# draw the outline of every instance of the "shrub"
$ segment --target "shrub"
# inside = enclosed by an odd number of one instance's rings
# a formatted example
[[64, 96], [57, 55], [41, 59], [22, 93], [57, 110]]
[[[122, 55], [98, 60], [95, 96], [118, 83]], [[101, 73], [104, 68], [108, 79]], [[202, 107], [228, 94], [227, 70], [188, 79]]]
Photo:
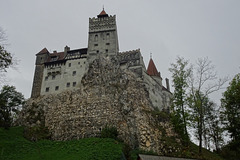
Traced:
[[44, 139], [50, 139], [50, 135], [48, 129], [46, 127], [42, 126], [35, 126], [33, 127], [25, 127], [24, 130], [24, 137], [29, 140], [34, 141], [36, 141]]
[[101, 138], [111, 138], [117, 140], [118, 132], [116, 127], [110, 126], [104, 126], [106, 127], [102, 129], [101, 134]]

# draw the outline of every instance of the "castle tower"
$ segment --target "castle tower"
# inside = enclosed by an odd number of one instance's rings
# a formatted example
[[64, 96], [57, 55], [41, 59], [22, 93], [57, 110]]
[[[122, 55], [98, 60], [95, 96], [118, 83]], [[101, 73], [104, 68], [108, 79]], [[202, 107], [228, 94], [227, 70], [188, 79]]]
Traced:
[[116, 55], [119, 50], [116, 21], [116, 16], [109, 16], [104, 10], [96, 17], [98, 18], [89, 18], [89, 28], [88, 47], [88, 58], [91, 61], [92, 58], [97, 56], [99, 54], [104, 54], [107, 56]]
[[156, 67], [151, 57], [150, 59], [147, 70], [147, 74], [153, 78], [161, 85], [162, 85], [162, 78], [160, 72], [158, 72]]
[[36, 58], [35, 67], [34, 77], [32, 89], [31, 98], [35, 98], [39, 96], [40, 96], [42, 83], [44, 67], [44, 63], [47, 59], [49, 55], [49, 53], [47, 49], [45, 48], [40, 51], [40, 52], [36, 54]]

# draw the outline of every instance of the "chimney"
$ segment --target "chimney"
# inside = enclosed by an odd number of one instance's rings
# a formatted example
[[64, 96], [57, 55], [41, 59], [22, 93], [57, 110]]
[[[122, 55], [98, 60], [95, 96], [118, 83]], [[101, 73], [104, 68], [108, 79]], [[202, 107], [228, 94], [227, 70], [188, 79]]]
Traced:
[[168, 78], [164, 79], [166, 80], [166, 86], [168, 91], [170, 91], [169, 80]]
[[54, 49], [53, 53], [57, 53], [56, 49], [55, 51]]

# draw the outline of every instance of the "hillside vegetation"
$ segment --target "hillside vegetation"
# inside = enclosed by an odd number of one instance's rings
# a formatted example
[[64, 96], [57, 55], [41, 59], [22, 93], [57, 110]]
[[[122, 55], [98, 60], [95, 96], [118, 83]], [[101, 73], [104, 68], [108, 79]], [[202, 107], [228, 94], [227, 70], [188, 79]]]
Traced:
[[113, 160], [120, 159], [122, 155], [122, 144], [112, 139], [106, 138], [89, 138], [85, 139], [60, 142], [60, 141], [41, 140], [36, 142], [32, 142], [27, 140], [23, 137], [23, 128], [19, 127], [13, 127], [7, 130], [0, 128], [0, 160], [91, 160], [89, 159], [96, 160]]
[[[123, 143], [117, 141], [113, 139], [107, 138], [88, 138], [79, 140], [65, 141], [61, 141], [41, 140], [34, 142], [28, 140], [24, 138], [23, 133], [23, 127], [11, 127], [8, 131], [0, 127], [0, 160], [56, 160], [54, 159], [61, 160], [115, 160], [123, 158], [122, 154], [124, 151], [126, 158], [132, 160], [136, 160], [139, 153], [144, 154], [152, 154], [156, 155], [156, 153], [150, 152], [146, 152], [142, 150], [131, 150], [130, 148], [126, 148]], [[190, 148], [184, 148], [182, 153], [176, 153], [172, 155], [168, 155], [166, 156], [184, 157], [201, 159], [208, 160], [222, 160], [219, 156], [209, 151], [203, 149], [203, 155], [201, 156], [198, 155], [198, 147], [194, 144], [190, 144]]]

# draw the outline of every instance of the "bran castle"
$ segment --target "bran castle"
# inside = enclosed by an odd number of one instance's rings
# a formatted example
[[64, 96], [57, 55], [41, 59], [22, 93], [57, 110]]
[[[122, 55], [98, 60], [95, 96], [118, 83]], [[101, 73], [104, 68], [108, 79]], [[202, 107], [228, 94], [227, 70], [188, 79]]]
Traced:
[[172, 95], [169, 88], [169, 81], [166, 77], [166, 87], [163, 86], [162, 82], [162, 78], [155, 65], [152, 58], [150, 59], [147, 70], [144, 64], [140, 49], [123, 52], [119, 52], [118, 37], [117, 33], [116, 16], [109, 16], [104, 10], [95, 18], [89, 18], [89, 24], [88, 47], [79, 49], [72, 50], [67, 46], [65, 47], [63, 52], [59, 52], [55, 51], [51, 53], [45, 48], [38, 53], [36, 55], [35, 71], [33, 83], [31, 98], [36, 98], [47, 95], [60, 93], [66, 90], [75, 90], [81, 87], [81, 82], [84, 75], [88, 70], [91, 63], [101, 55], [109, 59], [114, 58], [116, 59], [121, 69], [130, 71], [135, 74], [136, 78], [143, 81], [153, 108], [160, 110], [169, 110], [170, 102]]

